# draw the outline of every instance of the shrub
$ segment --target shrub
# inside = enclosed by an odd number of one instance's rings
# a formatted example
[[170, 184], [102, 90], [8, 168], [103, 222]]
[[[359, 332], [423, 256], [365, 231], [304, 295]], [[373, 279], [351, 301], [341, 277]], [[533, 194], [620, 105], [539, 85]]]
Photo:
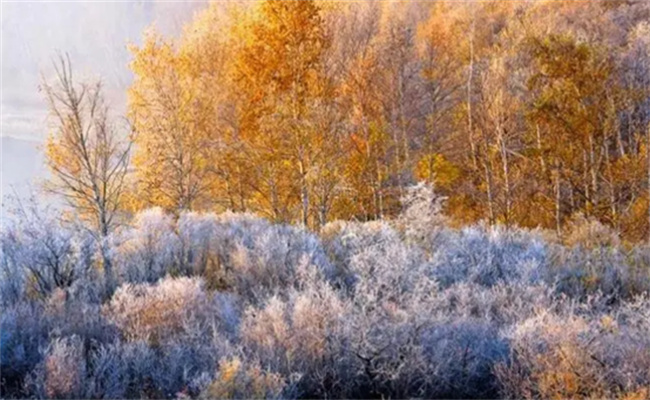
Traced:
[[386, 221], [374, 221], [365, 223], [341, 221], [335, 221], [324, 226], [321, 232], [324, 247], [327, 253], [334, 264], [335, 270], [335, 280], [346, 288], [351, 289], [357, 279], [357, 277], [351, 265], [353, 258], [370, 247], [379, 248], [383, 245], [395, 242], [401, 242], [398, 232], [393, 229]]
[[178, 237], [174, 231], [174, 223], [172, 217], [165, 214], [161, 208], [154, 208], [140, 212], [134, 216], [132, 226], [116, 233], [113, 238], [115, 263], [119, 266], [120, 279], [125, 282], [139, 283], [146, 282], [152, 283], [169, 273], [175, 271], [178, 265], [179, 241]]
[[77, 336], [66, 337], [54, 339], [49, 345], [45, 351], [43, 362], [39, 365], [29, 378], [27, 382], [28, 391], [40, 398], [79, 398], [83, 397], [85, 386], [86, 364], [85, 364], [83, 343], [81, 338]]
[[313, 277], [308, 284], [299, 290], [292, 289], [285, 300], [276, 296], [269, 299], [262, 308], [251, 307], [246, 311], [241, 328], [241, 339], [247, 354], [258, 359], [263, 366], [284, 376], [295, 376], [299, 374], [301, 378], [295, 381], [296, 389], [301, 396], [310, 397], [340, 397], [335, 383], [328, 384], [322, 381], [326, 376], [333, 381], [345, 379], [341, 373], [345, 369], [341, 358], [345, 310], [346, 304], [326, 282]]
[[589, 249], [578, 247], [569, 249], [562, 247], [554, 246], [551, 253], [553, 259], [550, 280], [556, 287], [559, 292], [577, 298], [584, 298], [589, 295], [599, 293], [609, 296], [611, 302], [616, 302], [626, 299], [630, 299], [639, 294], [646, 292], [650, 289], [650, 273], [647, 250], [638, 249], [628, 252], [623, 249], [602, 247]]
[[177, 226], [179, 242], [179, 272], [184, 275], [190, 276], [195, 275], [204, 275], [208, 272], [212, 272], [220, 267], [219, 264], [218, 244], [216, 239], [221, 227], [218, 222], [220, 217], [212, 213], [207, 213], [203, 214], [194, 212], [184, 212], [180, 216], [177, 222]]
[[56, 288], [66, 289], [73, 285], [77, 280], [84, 279], [91, 270], [96, 249], [95, 242], [87, 232], [73, 227], [62, 225], [58, 216], [49, 208], [42, 209], [34, 205], [28, 205], [15, 215], [12, 220], [5, 221], [0, 237], [1, 250], [0, 254], [1, 280], [0, 284], [2, 304], [15, 303], [25, 297], [43, 300]]
[[439, 247], [435, 252], [432, 258], [432, 274], [445, 287], [458, 282], [472, 282], [486, 286], [491, 286], [500, 282], [511, 283], [520, 281], [524, 283], [535, 283], [544, 278], [548, 266], [547, 249], [541, 238], [534, 232], [521, 229], [511, 230], [501, 227], [493, 227], [475, 226], [462, 229], [453, 235], [444, 246]]
[[495, 365], [506, 360], [508, 353], [508, 342], [499, 336], [498, 330], [491, 324], [479, 319], [467, 318], [460, 318], [449, 321], [443, 321], [425, 329], [422, 333], [421, 344], [422, 360], [421, 365], [416, 368], [411, 367], [409, 373], [421, 375], [421, 381], [415, 380], [417, 391], [411, 389], [411, 393], [426, 393], [427, 397], [442, 398], [493, 398], [498, 395], [499, 385], [493, 372]]
[[244, 365], [238, 357], [228, 359], [224, 359], [219, 362], [219, 366], [216, 378], [214, 380], [203, 393], [201, 397], [209, 399], [218, 398], [249, 399], [259, 399], [263, 398], [268, 399], [280, 398], [287, 386], [285, 379], [280, 374], [264, 371], [256, 362], [249, 365]]
[[510, 336], [512, 347], [510, 362], [499, 365], [496, 369], [505, 396], [519, 398], [615, 398], [637, 393], [643, 393], [650, 383], [648, 347], [648, 335], [647, 326], [621, 325], [617, 319], [607, 314], [596, 314], [580, 316], [570, 312], [564, 315], [542, 312], [536, 316], [520, 323]]
[[184, 321], [193, 313], [197, 312], [207, 305], [207, 298], [203, 288], [203, 282], [198, 278], [182, 278], [169, 278], [159, 281], [156, 285], [140, 284], [126, 284], [119, 287], [103, 311], [107, 318], [117, 326], [128, 340], [142, 340], [152, 343], [158, 343], [177, 335], [182, 330]]
[[421, 333], [423, 329], [433, 323], [436, 317], [427, 311], [434, 308], [437, 284], [424, 273], [428, 268], [421, 253], [398, 240], [371, 245], [352, 257], [350, 268], [358, 280], [351, 295], [349, 311], [344, 317], [347, 322], [348, 363], [360, 371], [354, 379], [349, 381], [351, 396], [356, 397], [392, 396], [397, 397], [418, 396], [419, 385], [408, 383], [424, 376], [426, 372], [418, 371], [424, 364], [421, 357]]
[[434, 192], [433, 184], [421, 182], [416, 185], [407, 188], [406, 192], [401, 201], [403, 209], [397, 221], [397, 225], [402, 232], [407, 241], [422, 245], [427, 250], [432, 249], [445, 228], [446, 222], [446, 217], [442, 214], [446, 198], [438, 195]]
[[317, 237], [301, 228], [284, 225], [271, 225], [267, 221], [244, 214], [240, 215], [228, 213], [219, 217], [219, 226], [217, 230], [216, 243], [217, 252], [222, 258], [223, 267], [225, 271], [227, 284], [249, 302], [259, 304], [273, 295], [282, 295], [287, 289], [300, 285], [298, 269], [303, 266], [314, 268], [326, 278], [332, 279], [334, 271]]
[[620, 245], [620, 240], [618, 234], [609, 227], [603, 224], [595, 218], [588, 218], [580, 213], [573, 217], [566, 228], [567, 234], [564, 240], [565, 244], [570, 247], [580, 247], [590, 249], [604, 247], [616, 247]]
[[175, 341], [167, 342], [163, 348], [153, 347], [141, 340], [123, 343], [118, 342], [104, 346], [92, 353], [88, 363], [88, 374], [85, 386], [87, 390], [84, 397], [97, 398], [149, 398], [153, 399], [168, 398], [178, 398], [184, 395], [195, 397], [209, 384], [215, 366], [219, 358], [228, 354], [220, 352], [222, 349], [209, 345], [207, 340], [202, 346], [194, 342]]
[[[323, 227], [320, 238], [301, 228], [274, 224], [252, 215], [183, 213], [177, 220], [156, 209], [141, 212], [130, 226], [111, 237], [114, 263], [122, 282], [110, 299], [105, 300], [94, 260], [96, 249], [80, 235], [52, 220], [39, 227], [34, 220], [21, 221], [2, 233], [0, 340], [1, 390], [4, 397], [148, 398], [245, 397], [297, 398], [441, 397], [486, 398], [501, 396], [523, 398], [644, 397], [650, 384], [650, 300], [650, 255], [644, 246], [627, 251], [611, 244], [567, 247], [545, 240], [541, 231], [478, 225], [455, 231], [433, 221], [438, 213], [431, 190], [420, 187], [405, 198], [405, 211], [397, 221], [335, 222]], [[70, 279], [57, 283], [50, 258], [54, 256]], [[40, 290], [37, 272], [49, 286]]]
[[1, 393], [7, 397], [18, 397], [19, 393], [23, 386], [25, 376], [41, 361], [42, 355], [39, 350], [48, 344], [48, 336], [50, 328], [44, 321], [44, 315], [41, 305], [21, 303], [3, 309], [0, 315], [0, 359]]
[[535, 315], [538, 310], [543, 309], [553, 310], [558, 307], [555, 292], [553, 288], [543, 283], [536, 285], [500, 283], [491, 287], [487, 287], [473, 283], [461, 282], [439, 291], [436, 295], [433, 307], [429, 312], [445, 317], [463, 319], [477, 319], [485, 321], [505, 330], [510, 326]]

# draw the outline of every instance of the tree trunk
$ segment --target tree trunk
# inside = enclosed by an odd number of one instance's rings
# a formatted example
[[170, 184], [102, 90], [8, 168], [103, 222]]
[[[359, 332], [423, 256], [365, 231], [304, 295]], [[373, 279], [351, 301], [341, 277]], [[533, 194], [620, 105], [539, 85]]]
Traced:
[[556, 230], [558, 237], [561, 237], [562, 232], [561, 228], [561, 181], [560, 164], [556, 159], [555, 172], [555, 216]]
[[596, 166], [595, 153], [595, 141], [592, 133], [589, 136], [589, 166], [591, 182], [592, 205], [595, 207], [598, 202], [598, 179]]
[[486, 188], [487, 192], [488, 208], [489, 222], [491, 225], [495, 223], [496, 218], [495, 217], [493, 194], [492, 179], [492, 173], [491, 169], [489, 165], [489, 160], [486, 159], [484, 165], [485, 174], [486, 178]]
[[543, 173], [546, 174], [546, 164], [544, 159], [542, 143], [541, 134], [540, 129], [538, 124], [536, 124], [536, 132], [537, 146], [539, 154], [540, 165]]
[[648, 232], [647, 230], [648, 238], [648, 242], [650, 245], [650, 124], [649, 122], [647, 129], [646, 151], [646, 155], [648, 172], [647, 176], [648, 182]]
[[309, 209], [309, 195], [307, 186], [306, 171], [304, 166], [304, 162], [301, 160], [299, 163], [300, 183], [301, 187], [301, 221], [304, 227], [308, 227]]
[[100, 250], [102, 258], [102, 262], [104, 271], [105, 287], [107, 299], [111, 297], [116, 287], [116, 285], [111, 258], [109, 254], [110, 252], [108, 248], [108, 237], [101, 237]]
[[506, 228], [509, 227], [510, 216], [511, 208], [511, 192], [509, 172], [509, 164], [504, 134], [502, 128], [499, 128], [500, 148], [504, 178], [504, 196], [505, 204], [504, 217], [504, 221]]
[[470, 146], [471, 157], [473, 166], [475, 170], [478, 168], [476, 146], [474, 141], [472, 107], [472, 90], [474, 67], [474, 20], [472, 21], [469, 40], [470, 60], [468, 71], [467, 89], [466, 96], [468, 119], [468, 139]]

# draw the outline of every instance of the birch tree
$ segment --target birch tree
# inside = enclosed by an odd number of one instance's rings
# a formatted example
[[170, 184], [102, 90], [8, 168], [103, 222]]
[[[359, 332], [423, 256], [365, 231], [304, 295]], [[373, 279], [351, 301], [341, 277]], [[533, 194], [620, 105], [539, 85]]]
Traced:
[[101, 82], [75, 84], [70, 60], [68, 56], [60, 56], [55, 64], [56, 79], [52, 84], [45, 82], [43, 86], [49, 106], [53, 127], [46, 145], [46, 162], [53, 177], [46, 183], [46, 189], [60, 196], [81, 220], [85, 222], [99, 245], [107, 288], [110, 293], [114, 284], [111, 258], [108, 252], [106, 239], [118, 224], [123, 197], [131, 145], [129, 132], [120, 132], [117, 125], [111, 118], [103, 96]]

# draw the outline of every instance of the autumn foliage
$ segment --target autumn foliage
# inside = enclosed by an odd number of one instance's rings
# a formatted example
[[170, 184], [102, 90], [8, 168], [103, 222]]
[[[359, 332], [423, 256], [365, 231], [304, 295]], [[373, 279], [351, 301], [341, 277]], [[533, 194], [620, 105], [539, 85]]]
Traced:
[[148, 32], [141, 47], [133, 47], [135, 81], [130, 90], [130, 113], [137, 126], [133, 209], [159, 205], [170, 211], [220, 209], [257, 212], [279, 222], [298, 222], [317, 228], [334, 219], [373, 219], [396, 214], [403, 189], [419, 179], [437, 183], [438, 190], [449, 197], [447, 212], [458, 223], [481, 221], [556, 229], [560, 233], [578, 212], [616, 228], [628, 240], [647, 238], [647, 187], [648, 73], [648, 5], [642, 1], [561, 3], [542, 1], [525, 2], [337, 3], [318, 1], [264, 1], [239, 5], [213, 4], [189, 23], [180, 38], [164, 38]]

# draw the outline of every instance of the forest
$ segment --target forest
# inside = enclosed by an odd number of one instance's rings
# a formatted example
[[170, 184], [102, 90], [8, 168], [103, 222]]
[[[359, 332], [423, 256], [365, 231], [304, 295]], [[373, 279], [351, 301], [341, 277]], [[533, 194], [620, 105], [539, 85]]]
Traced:
[[650, 2], [639, 0], [579, 1], [411, 1], [262, 0], [214, 2], [196, 14], [177, 37], [166, 37], [150, 27], [139, 44], [131, 44], [133, 81], [128, 89], [127, 115], [118, 115], [106, 100], [101, 81], [77, 80], [70, 57], [62, 53], [54, 59], [55, 79], [44, 80], [40, 88], [49, 109], [49, 135], [44, 151], [50, 175], [35, 199], [13, 199], [0, 229], [0, 398], [601, 398], [644, 399], [650, 397]]

